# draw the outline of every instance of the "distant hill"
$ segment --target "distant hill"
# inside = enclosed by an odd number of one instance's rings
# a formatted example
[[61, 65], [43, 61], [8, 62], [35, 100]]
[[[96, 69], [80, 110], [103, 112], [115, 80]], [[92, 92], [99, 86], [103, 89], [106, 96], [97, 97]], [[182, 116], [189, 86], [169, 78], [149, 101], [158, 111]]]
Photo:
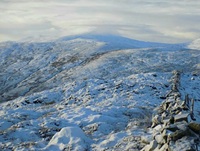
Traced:
[[197, 39], [195, 40], [188, 45], [189, 50], [190, 49], [193, 49], [200, 50], [200, 39]]

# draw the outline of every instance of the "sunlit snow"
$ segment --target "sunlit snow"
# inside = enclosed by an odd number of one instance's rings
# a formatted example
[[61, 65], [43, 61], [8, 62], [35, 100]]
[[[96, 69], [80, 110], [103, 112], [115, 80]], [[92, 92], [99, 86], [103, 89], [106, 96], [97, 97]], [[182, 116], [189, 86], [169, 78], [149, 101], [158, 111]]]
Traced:
[[146, 130], [150, 125], [151, 116], [153, 111], [163, 100], [165, 96], [170, 89], [170, 79], [174, 69], [181, 71], [181, 94], [186, 94], [195, 99], [195, 115], [198, 121], [200, 121], [199, 106], [200, 108], [200, 56], [199, 51], [187, 48], [187, 44], [163, 44], [138, 41], [116, 36], [106, 35], [80, 35], [78, 36], [66, 37], [50, 42], [26, 42], [18, 43], [12, 42], [0, 43], [0, 119], [0, 150], [94, 150], [138, 150], [144, 147], [140, 143], [140, 136], [145, 134]]

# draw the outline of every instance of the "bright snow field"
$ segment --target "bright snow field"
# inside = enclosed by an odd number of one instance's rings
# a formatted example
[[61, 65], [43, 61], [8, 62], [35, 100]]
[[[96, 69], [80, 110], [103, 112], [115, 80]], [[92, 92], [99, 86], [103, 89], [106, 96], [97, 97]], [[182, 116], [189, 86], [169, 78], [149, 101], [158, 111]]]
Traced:
[[[181, 77], [181, 92], [183, 95], [187, 93], [191, 97], [195, 98], [196, 104], [196, 108], [200, 107], [200, 51], [191, 49], [185, 49], [186, 44], [181, 44], [177, 45], [142, 42], [116, 36], [80, 35], [81, 36], [67, 37], [55, 41], [42, 43], [36, 42], [26, 42], [20, 43], [12, 42], [0, 43], [0, 102], [0, 115], [1, 119], [0, 124], [0, 150], [48, 150], [52, 151], [61, 150], [75, 150], [79, 151], [90, 150], [139, 150], [144, 146], [140, 143], [140, 136], [145, 134], [150, 122], [153, 109], [163, 101], [164, 97], [170, 89], [170, 80], [173, 70], [179, 70], [182, 72]], [[196, 119], [200, 121], [198, 109], [195, 109]]]

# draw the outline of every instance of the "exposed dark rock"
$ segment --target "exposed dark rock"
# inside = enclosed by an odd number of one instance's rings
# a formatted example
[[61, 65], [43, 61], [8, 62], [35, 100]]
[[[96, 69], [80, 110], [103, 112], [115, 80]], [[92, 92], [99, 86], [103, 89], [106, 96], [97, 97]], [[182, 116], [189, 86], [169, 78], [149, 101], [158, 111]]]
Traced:
[[182, 130], [176, 130], [175, 132], [169, 135], [170, 140], [175, 141], [183, 137], [184, 136], [190, 135], [190, 134], [189, 130], [184, 131]]
[[160, 99], [164, 99], [163, 100], [167, 98], [165, 96], [161, 96]]
[[198, 134], [200, 134], [200, 124], [195, 122], [190, 122], [192, 123], [189, 123], [188, 127], [192, 130]]
[[170, 131], [174, 132], [178, 130], [179, 130], [176, 124], [171, 124], [173, 125], [170, 125], [166, 127], [165, 126], [166, 130], [170, 130]]

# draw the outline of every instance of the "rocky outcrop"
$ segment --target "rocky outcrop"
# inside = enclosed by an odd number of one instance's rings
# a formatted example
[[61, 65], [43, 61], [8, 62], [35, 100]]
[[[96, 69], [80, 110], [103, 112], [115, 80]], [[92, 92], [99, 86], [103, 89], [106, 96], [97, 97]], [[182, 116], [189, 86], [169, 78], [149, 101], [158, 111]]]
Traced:
[[185, 97], [185, 101], [181, 100], [181, 93], [179, 92], [180, 76], [180, 72], [176, 71], [173, 72], [171, 91], [166, 95], [166, 98], [164, 102], [160, 105], [152, 119], [152, 125], [150, 130], [152, 134], [152, 140], [140, 151], [193, 151], [197, 151], [198, 150], [198, 146], [200, 146], [200, 123], [195, 122], [195, 118], [193, 110], [194, 106], [194, 99], [190, 99], [187, 94]]

